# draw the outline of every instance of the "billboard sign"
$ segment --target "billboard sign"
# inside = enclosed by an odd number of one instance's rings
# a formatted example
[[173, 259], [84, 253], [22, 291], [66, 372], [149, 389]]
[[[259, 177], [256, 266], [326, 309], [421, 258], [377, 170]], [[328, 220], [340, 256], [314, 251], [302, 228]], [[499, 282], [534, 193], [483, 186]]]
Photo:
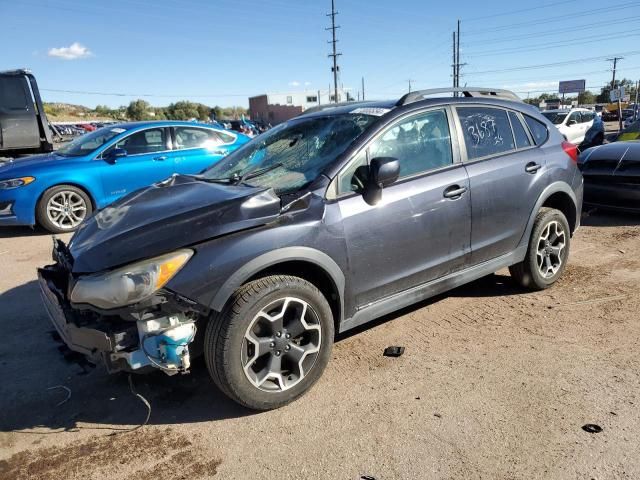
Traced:
[[585, 91], [586, 85], [586, 80], [582, 79], [583, 80], [559, 81], [559, 94], [572, 93], [580, 93]]

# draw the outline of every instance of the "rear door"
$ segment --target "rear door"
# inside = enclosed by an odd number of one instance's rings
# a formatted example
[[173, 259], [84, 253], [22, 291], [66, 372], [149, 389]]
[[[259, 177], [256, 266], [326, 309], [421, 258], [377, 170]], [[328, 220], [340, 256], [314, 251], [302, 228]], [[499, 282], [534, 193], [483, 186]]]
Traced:
[[6, 150], [24, 148], [34, 148], [40, 146], [40, 136], [38, 123], [35, 108], [26, 76], [0, 76], [0, 149]]
[[471, 255], [472, 263], [476, 264], [495, 258], [513, 251], [521, 239], [534, 204], [544, 187], [545, 165], [544, 153], [537, 147], [534, 140], [522, 122], [523, 118], [520, 113], [492, 106], [478, 106], [461, 106], [456, 108], [463, 139], [462, 149], [465, 168], [469, 176], [472, 214]]
[[183, 174], [196, 174], [215, 163], [235, 149], [234, 143], [236, 138], [232, 133], [210, 129], [186, 126], [178, 126], [173, 128], [173, 135], [174, 151], [172, 155], [173, 163], [173, 172]]
[[[467, 175], [459, 159], [459, 152], [450, 139], [454, 130], [449, 109], [435, 109], [404, 118], [389, 126], [369, 144], [368, 148], [360, 152], [338, 176], [338, 206], [345, 234], [352, 287], [357, 305], [362, 306], [461, 269], [470, 251], [470, 200]], [[359, 178], [361, 170], [375, 157], [395, 157], [400, 162], [400, 177], [396, 183], [383, 189], [381, 202], [369, 205], [358, 190], [366, 180]]]
[[[170, 133], [168, 127], [156, 127], [135, 132], [121, 139], [104, 152], [97, 161], [103, 162], [100, 173], [104, 190], [106, 204], [110, 203], [124, 195], [162, 180], [170, 176], [173, 172], [172, 161], [170, 157], [171, 151]], [[127, 151], [127, 156], [118, 159], [114, 164], [103, 159], [108, 157], [108, 153], [115, 148], [121, 148]]]
[[568, 117], [566, 121], [566, 134], [568, 141], [574, 144], [578, 145], [584, 140], [584, 136], [586, 132], [584, 128], [582, 121], [581, 113], [577, 111], [573, 111]]

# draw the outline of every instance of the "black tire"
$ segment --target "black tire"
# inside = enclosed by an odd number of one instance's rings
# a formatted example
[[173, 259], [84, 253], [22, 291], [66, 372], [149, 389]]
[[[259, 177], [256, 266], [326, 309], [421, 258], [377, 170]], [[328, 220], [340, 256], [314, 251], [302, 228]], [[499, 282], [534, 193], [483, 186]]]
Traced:
[[[221, 313], [210, 320], [206, 329], [204, 344], [204, 355], [208, 370], [214, 382], [222, 392], [238, 403], [253, 410], [268, 410], [281, 407], [297, 399], [310, 389], [322, 374], [329, 360], [334, 338], [334, 322], [331, 309], [324, 295], [312, 284], [300, 278], [292, 276], [274, 275], [252, 281], [238, 289], [230, 299]], [[300, 298], [312, 308], [320, 326], [320, 345], [313, 364], [299, 382], [286, 390], [272, 391], [264, 391], [250, 381], [243, 368], [242, 352], [247, 330], [256, 316], [262, 309], [286, 297]]]
[[36, 220], [39, 225], [51, 233], [65, 233], [74, 231], [79, 225], [79, 223], [65, 227], [55, 224], [49, 216], [47, 212], [47, 206], [50, 200], [57, 195], [67, 192], [77, 198], [81, 199], [84, 203], [84, 212], [82, 219], [86, 219], [93, 211], [91, 200], [85, 191], [75, 186], [62, 184], [52, 187], [45, 191], [38, 203], [36, 209]]
[[[510, 274], [517, 283], [523, 287], [532, 290], [542, 290], [547, 288], [554, 284], [560, 277], [566, 266], [570, 249], [570, 228], [567, 220], [565, 216], [561, 211], [543, 206], [538, 213], [534, 222], [525, 259], [519, 263], [509, 267]], [[544, 276], [539, 265], [539, 260], [538, 251], [540, 244], [542, 235], [546, 227], [554, 222], [561, 227], [564, 234], [564, 247], [559, 257], [561, 261], [557, 270], [549, 276]]]

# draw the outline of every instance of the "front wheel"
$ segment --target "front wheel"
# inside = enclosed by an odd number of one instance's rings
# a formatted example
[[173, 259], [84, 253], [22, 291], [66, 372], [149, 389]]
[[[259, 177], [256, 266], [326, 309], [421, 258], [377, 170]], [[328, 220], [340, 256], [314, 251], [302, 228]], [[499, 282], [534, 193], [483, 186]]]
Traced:
[[525, 259], [519, 263], [509, 267], [511, 275], [517, 283], [526, 288], [533, 290], [541, 290], [547, 288], [557, 281], [566, 266], [569, 254], [570, 244], [570, 230], [568, 222], [564, 214], [558, 210], [544, 207], [539, 210], [534, 223]]
[[92, 211], [92, 206], [91, 201], [86, 193], [77, 187], [70, 185], [58, 185], [45, 191], [37, 206], [36, 215], [37, 222], [48, 231], [52, 233], [64, 233], [74, 231]]
[[254, 410], [267, 410], [277, 408], [293, 401], [308, 391], [321, 375], [328, 362], [334, 338], [334, 324], [331, 309], [324, 295], [312, 284], [298, 277], [274, 275], [255, 280], [239, 288], [229, 301], [222, 313], [209, 321], [205, 335], [205, 359], [210, 375], [220, 390], [236, 402]]

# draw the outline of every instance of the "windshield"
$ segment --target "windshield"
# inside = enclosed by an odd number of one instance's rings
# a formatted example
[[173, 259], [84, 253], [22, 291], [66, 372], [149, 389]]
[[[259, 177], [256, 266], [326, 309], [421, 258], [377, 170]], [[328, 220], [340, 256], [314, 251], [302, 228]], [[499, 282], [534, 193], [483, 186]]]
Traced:
[[[215, 179], [239, 178], [250, 172], [255, 172], [257, 176], [247, 175], [247, 183], [254, 186], [273, 187], [277, 193], [292, 192], [315, 180], [324, 168], [337, 158], [362, 132], [379, 117], [371, 115], [346, 113], [339, 115], [293, 120], [282, 124], [261, 135], [207, 170], [204, 174], [204, 178]], [[258, 175], [258, 169], [265, 169], [264, 173]]]
[[99, 129], [81, 136], [56, 151], [56, 153], [65, 156], [83, 156], [91, 153], [103, 145], [116, 136], [126, 131], [124, 128], [110, 128], [108, 127]]
[[543, 112], [545, 113], [541, 113], [554, 124], [557, 125], [562, 123], [566, 117], [568, 113], [566, 112]]

